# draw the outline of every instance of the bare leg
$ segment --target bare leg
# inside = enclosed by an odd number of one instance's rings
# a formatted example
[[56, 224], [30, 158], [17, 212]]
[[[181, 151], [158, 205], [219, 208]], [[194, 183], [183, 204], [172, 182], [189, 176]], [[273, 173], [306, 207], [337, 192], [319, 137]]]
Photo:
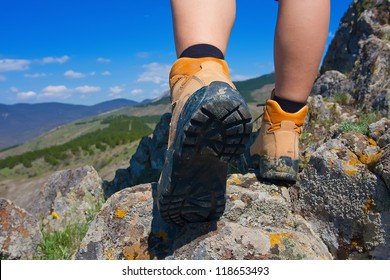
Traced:
[[236, 4], [235, 0], [193, 0], [189, 1], [185, 0], [171, 0], [174, 27], [176, 51], [178, 57], [186, 49], [191, 46], [197, 44], [210, 44], [220, 49], [225, 54], [231, 30], [234, 24], [236, 9]]
[[276, 29], [274, 50], [275, 56], [275, 70], [276, 82], [275, 91], [277, 96], [289, 100], [297, 102], [306, 102], [311, 90], [316, 77], [323, 53], [328, 33], [330, 6], [329, 0], [279, 0], [279, 7], [278, 20]]

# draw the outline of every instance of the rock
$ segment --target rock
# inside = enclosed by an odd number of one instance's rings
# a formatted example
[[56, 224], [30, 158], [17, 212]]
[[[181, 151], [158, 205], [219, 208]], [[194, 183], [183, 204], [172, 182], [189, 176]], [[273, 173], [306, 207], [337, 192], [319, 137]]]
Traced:
[[63, 229], [66, 225], [80, 222], [84, 222], [92, 218], [88, 215], [102, 203], [103, 199], [102, 181], [97, 172], [90, 165], [75, 169], [55, 172], [48, 180], [41, 190], [40, 198], [32, 212], [38, 219], [43, 219], [43, 223], [48, 229], [55, 230]]
[[121, 169], [117, 171], [114, 180], [111, 182], [106, 182], [105, 187], [105, 193], [107, 198], [114, 193], [125, 188], [140, 184], [141, 184], [158, 180], [164, 163], [166, 150], [168, 142], [168, 138], [171, 113], [167, 113], [162, 116], [153, 133], [153, 137], [143, 137], [136, 152], [132, 157], [130, 161], [130, 166], [126, 169]]
[[106, 203], [91, 225], [79, 249], [75, 255], [75, 259], [328, 259], [332, 258], [325, 245], [313, 231], [310, 226], [302, 217], [291, 212], [291, 202], [287, 188], [273, 185], [265, 185], [259, 182], [253, 173], [245, 175], [232, 175], [228, 180], [227, 195], [228, 199], [225, 213], [220, 221], [193, 224], [180, 228], [165, 223], [160, 217], [155, 205], [156, 183], [141, 185], [119, 191], [108, 199]]
[[349, 102], [352, 97], [351, 95], [354, 87], [353, 82], [348, 79], [345, 75], [337, 71], [333, 70], [327, 71], [317, 79], [313, 87], [311, 94], [315, 96], [320, 95], [324, 97], [342, 98], [346, 99], [345, 102]]
[[390, 42], [388, 41], [381, 40], [375, 37], [371, 37], [362, 43], [362, 47], [352, 72], [351, 77], [355, 84], [354, 97], [359, 103], [361, 107], [369, 111], [375, 110], [381, 112], [383, 115], [388, 117], [390, 97], [390, 82], [389, 78], [390, 74]]
[[389, 17], [390, 5], [388, 0], [354, 0], [350, 7], [342, 18], [338, 29], [329, 47], [323, 62], [321, 70], [322, 74], [329, 70], [336, 70], [344, 74], [351, 73], [359, 54], [361, 46], [361, 42], [367, 39], [371, 36], [374, 36], [382, 40], [389, 40], [390, 36], [389, 21]]
[[387, 145], [384, 149], [384, 150], [381, 156], [376, 164], [375, 168], [375, 172], [382, 178], [390, 192], [390, 145]]
[[388, 78], [390, 75], [390, 2], [387, 0], [354, 0], [350, 7], [342, 19], [338, 30], [329, 47], [322, 66], [321, 71], [322, 76], [318, 79], [313, 89], [313, 94], [330, 95], [340, 90], [348, 92], [352, 95], [354, 101], [356, 101], [359, 108], [367, 112], [375, 111], [389, 118], [390, 92], [390, 82]]
[[293, 192], [298, 194], [293, 207], [314, 227], [328, 247], [333, 256], [339, 259], [354, 258], [367, 258], [386, 259], [390, 258], [390, 191], [380, 177], [371, 171], [380, 157], [382, 152], [372, 139], [359, 134], [349, 133], [343, 135], [337, 139], [332, 139], [319, 146], [311, 156], [310, 160], [300, 175], [299, 182], [292, 188]]
[[22, 208], [20, 208], [8, 200], [0, 198], [0, 246], [1, 250], [0, 255], [0, 259], [32, 259], [35, 255], [39, 254], [39, 249], [38, 247], [41, 241], [42, 237], [39, 226], [38, 220]]
[[386, 118], [382, 118], [382, 119], [376, 122], [369, 125], [369, 135], [372, 139], [376, 141], [381, 148], [383, 148], [387, 145], [390, 144], [390, 120]]

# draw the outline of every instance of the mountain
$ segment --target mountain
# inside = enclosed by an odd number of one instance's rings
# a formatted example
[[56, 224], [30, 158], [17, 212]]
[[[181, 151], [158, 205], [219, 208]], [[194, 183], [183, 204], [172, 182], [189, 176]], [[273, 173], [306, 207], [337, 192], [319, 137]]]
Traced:
[[116, 99], [109, 101], [100, 103], [92, 106], [76, 105], [59, 103], [55, 103], [23, 104], [25, 103], [10, 105], [0, 104], [0, 149], [20, 144], [30, 140], [58, 126], [83, 118], [96, 115], [124, 107], [134, 106], [139, 103], [131, 100], [121, 99]]

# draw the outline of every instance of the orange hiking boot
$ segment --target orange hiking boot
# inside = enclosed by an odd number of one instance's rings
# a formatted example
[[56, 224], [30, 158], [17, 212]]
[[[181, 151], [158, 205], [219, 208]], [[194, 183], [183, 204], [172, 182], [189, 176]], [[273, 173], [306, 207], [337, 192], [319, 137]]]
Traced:
[[298, 143], [308, 109], [307, 105], [295, 113], [284, 112], [276, 101], [269, 99], [265, 104], [263, 117], [260, 130], [254, 142], [250, 148], [250, 152], [251, 156], [259, 156], [259, 165], [260, 177], [271, 180], [296, 181], [298, 172], [299, 152]]
[[157, 188], [158, 196], [157, 205], [162, 218], [167, 222], [182, 225], [187, 223], [208, 221], [220, 219], [224, 211], [226, 199], [225, 195], [227, 170], [228, 163], [244, 152], [252, 128], [251, 117], [247, 105], [230, 80], [227, 63], [223, 60], [209, 57], [205, 58], [179, 58], [171, 69], [170, 78], [172, 109], [172, 117], [166, 158]]

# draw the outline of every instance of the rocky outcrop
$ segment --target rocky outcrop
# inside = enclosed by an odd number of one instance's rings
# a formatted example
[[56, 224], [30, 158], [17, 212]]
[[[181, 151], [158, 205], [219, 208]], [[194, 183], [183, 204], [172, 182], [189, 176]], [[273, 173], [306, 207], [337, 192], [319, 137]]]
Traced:
[[39, 253], [39, 247], [42, 237], [38, 221], [37, 219], [27, 212], [6, 199], [0, 198], [0, 259], [31, 259]]
[[110, 182], [105, 182], [105, 194], [107, 198], [114, 193], [125, 188], [140, 184], [141, 184], [158, 180], [164, 163], [168, 139], [169, 128], [171, 117], [171, 113], [167, 113], [162, 116], [153, 133], [152, 137], [143, 137], [135, 153], [130, 160], [130, 166], [126, 169], [120, 169], [116, 171], [115, 178]]
[[388, 0], [354, 0], [350, 7], [342, 18], [337, 32], [329, 47], [322, 66], [321, 73], [331, 70], [335, 70], [345, 74], [350, 73], [354, 67], [355, 63], [358, 58], [362, 43], [371, 36], [377, 37], [382, 40], [389, 40], [390, 38], [389, 18], [390, 8], [390, 4]]
[[355, 0], [350, 7], [342, 19], [338, 30], [332, 42], [324, 59], [321, 71], [321, 75], [317, 80], [313, 88], [312, 95], [319, 94], [325, 97], [337, 94], [351, 95], [354, 101], [361, 110], [378, 112], [384, 116], [389, 117], [390, 93], [390, 82], [388, 78], [390, 74], [390, 2], [386, 0]]
[[286, 187], [278, 187], [274, 185], [266, 185], [259, 182], [254, 174], [250, 173], [246, 175], [231, 175], [228, 180], [226, 210], [221, 220], [217, 222], [201, 223], [193, 224], [180, 228], [165, 223], [159, 216], [155, 203], [156, 184], [148, 184], [125, 189], [113, 195], [106, 203], [91, 225], [88, 232], [75, 256], [75, 259], [203, 259], [328, 259], [332, 258], [325, 245], [314, 232], [311, 227], [302, 217], [291, 212], [289, 192]]
[[31, 211], [38, 219], [43, 220], [43, 224], [47, 230], [58, 230], [63, 229], [65, 225], [84, 222], [88, 219], [90, 219], [89, 214], [94, 208], [99, 207], [103, 200], [103, 196], [102, 181], [97, 172], [90, 166], [85, 166], [71, 170], [58, 171], [51, 176], [41, 190], [40, 198], [37, 202], [35, 207]]
[[[389, 169], [387, 153], [389, 146], [381, 148], [374, 139], [355, 133], [346, 133], [335, 139], [328, 140], [312, 152], [308, 163], [300, 175], [299, 182], [290, 191], [295, 194], [294, 209], [305, 217], [319, 234], [330, 250], [333, 256], [339, 259], [352, 258], [363, 258], [390, 259], [390, 190], [385, 179], [388, 175]], [[375, 133], [377, 141], [389, 133], [385, 124], [389, 121], [385, 119], [369, 127], [377, 131], [371, 131], [371, 135]]]

